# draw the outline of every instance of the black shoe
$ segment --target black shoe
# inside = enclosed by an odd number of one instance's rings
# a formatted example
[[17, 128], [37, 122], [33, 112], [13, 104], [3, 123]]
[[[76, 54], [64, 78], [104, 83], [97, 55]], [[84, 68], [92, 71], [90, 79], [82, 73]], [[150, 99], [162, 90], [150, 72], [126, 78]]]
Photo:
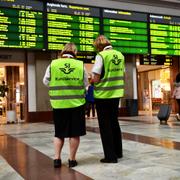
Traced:
[[78, 164], [76, 160], [70, 160], [69, 158], [68, 162], [69, 164], [69, 168], [77, 166], [77, 164]]
[[54, 159], [54, 168], [58, 168], [61, 167], [61, 160], [59, 159]]
[[99, 161], [102, 163], [117, 163], [118, 162], [117, 159], [108, 159], [104, 158]]

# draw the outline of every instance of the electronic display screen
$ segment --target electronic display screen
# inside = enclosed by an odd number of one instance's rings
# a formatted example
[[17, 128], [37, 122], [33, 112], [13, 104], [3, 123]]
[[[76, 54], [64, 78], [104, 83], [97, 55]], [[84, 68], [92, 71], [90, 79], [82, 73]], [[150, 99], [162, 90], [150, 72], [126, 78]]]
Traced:
[[164, 55], [180, 55], [180, 17], [165, 16], [161, 15], [152, 15], [151, 13], [150, 18], [150, 38], [151, 54]]
[[43, 5], [42, 3], [37, 1], [21, 0], [0, 0], [0, 47], [21, 48], [39, 49], [43, 49], [44, 48], [43, 27]]
[[86, 51], [82, 52], [83, 51], [79, 52], [78, 51], [77, 58], [79, 60], [81, 60], [85, 63], [94, 63], [95, 62], [95, 58], [96, 54], [95, 52], [84, 52]]
[[73, 41], [77, 46], [79, 52], [94, 52], [93, 42], [99, 34], [104, 34], [111, 42], [114, 48], [121, 51], [122, 53], [139, 54], [166, 55], [180, 55], [180, 17], [151, 14], [141, 13], [136, 12], [103, 8], [99, 8], [86, 6], [67, 4], [59, 2], [46, 2], [34, 0], [0, 0], [0, 47], [15, 48], [37, 49], [58, 50], [62, 50], [65, 44]]
[[141, 55], [140, 58], [140, 64], [143, 65], [158, 65], [171, 66], [172, 64], [172, 56], [158, 55]]
[[95, 38], [99, 35], [100, 27], [100, 21], [99, 19], [100, 15], [100, 11], [98, 8], [94, 8], [76, 5], [71, 5], [59, 3], [47, 3], [47, 27], [48, 49], [51, 50], [60, 50], [65, 46], [63, 45], [70, 42], [74, 42], [77, 45], [78, 51], [87, 51], [92, 52], [94, 51], [93, 42]]
[[103, 27], [104, 35], [109, 38], [114, 48], [119, 50], [123, 53], [143, 54], [147, 54], [148, 52], [148, 39], [147, 18], [147, 14], [139, 13], [134, 12], [117, 10], [107, 9], [103, 9]]

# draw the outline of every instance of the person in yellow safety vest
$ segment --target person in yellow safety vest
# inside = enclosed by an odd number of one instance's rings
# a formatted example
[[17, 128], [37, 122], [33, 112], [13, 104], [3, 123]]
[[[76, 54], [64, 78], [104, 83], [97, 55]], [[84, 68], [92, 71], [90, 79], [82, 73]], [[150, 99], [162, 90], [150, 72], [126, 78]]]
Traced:
[[77, 165], [76, 157], [76, 153], [80, 142], [80, 136], [86, 135], [85, 122], [85, 89], [88, 84], [88, 75], [86, 71], [82, 61], [75, 59], [77, 54], [77, 49], [74, 43], [67, 43], [64, 47], [60, 54], [59, 58], [52, 61], [50, 65], [47, 67], [46, 72], [43, 79], [44, 84], [49, 87], [50, 102], [53, 109], [53, 117], [55, 129], [54, 146], [55, 152], [54, 163], [54, 167], [57, 168], [61, 167], [61, 153], [63, 146], [64, 142], [64, 138], [69, 138], [70, 153], [68, 161], [70, 168]]
[[118, 121], [118, 111], [120, 98], [124, 96], [124, 76], [125, 66], [124, 57], [120, 51], [114, 50], [110, 42], [104, 35], [99, 35], [94, 42], [94, 46], [98, 52], [95, 59], [95, 63], [92, 69], [93, 78], [94, 86], [94, 95], [99, 125], [101, 138], [103, 147], [104, 154], [104, 158], [99, 161], [105, 163], [117, 163], [119, 158], [123, 158], [122, 143], [121, 130]]

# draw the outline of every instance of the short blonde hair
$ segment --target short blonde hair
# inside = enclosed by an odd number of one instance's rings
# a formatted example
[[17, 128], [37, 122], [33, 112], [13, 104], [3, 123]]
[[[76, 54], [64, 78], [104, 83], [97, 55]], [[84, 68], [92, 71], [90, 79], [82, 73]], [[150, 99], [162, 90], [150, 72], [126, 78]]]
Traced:
[[103, 35], [99, 35], [101, 36], [98, 36], [95, 40], [93, 44], [96, 49], [98, 52], [103, 51], [104, 47], [109, 46], [107, 45], [111, 45], [110, 41], [107, 39], [108, 38]]
[[60, 53], [60, 57], [64, 56], [62, 55], [65, 54], [70, 54], [75, 57], [76, 57], [77, 53], [77, 48], [75, 44], [73, 43], [67, 43], [64, 47]]

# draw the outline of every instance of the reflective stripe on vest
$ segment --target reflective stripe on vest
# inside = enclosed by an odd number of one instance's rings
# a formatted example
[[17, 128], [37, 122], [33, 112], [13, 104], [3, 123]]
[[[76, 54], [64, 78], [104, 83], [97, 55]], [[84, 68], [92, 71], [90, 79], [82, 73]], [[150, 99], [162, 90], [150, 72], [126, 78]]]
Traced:
[[85, 102], [85, 89], [83, 80], [84, 76], [84, 73], [83, 62], [78, 60], [67, 58], [63, 58], [61, 59], [53, 60], [51, 64], [51, 80], [49, 86], [49, 93], [51, 105], [54, 108], [71, 108], [80, 106], [84, 104]]
[[94, 89], [96, 90], [109, 91], [117, 89], [121, 89], [124, 88], [124, 85], [117, 85], [119, 86], [106, 87], [95, 87]]
[[114, 81], [119, 80], [124, 80], [124, 77], [110, 77], [112, 78], [108, 78], [100, 80], [100, 82]]
[[123, 97], [124, 95], [124, 56], [119, 52], [115, 50], [106, 50], [99, 53], [101, 56], [103, 60], [104, 68], [104, 72], [105, 70], [104, 76], [100, 81], [100, 82], [93, 84], [95, 85], [94, 90], [94, 97], [97, 98], [103, 98], [105, 99], [110, 98]]
[[52, 86], [54, 87], [49, 87], [49, 90], [65, 90], [68, 89], [66, 90], [71, 89], [76, 90], [80, 90], [84, 89], [84, 86]]
[[84, 95], [69, 95], [67, 96], [50, 96], [50, 99], [53, 100], [59, 100], [72, 99], [81, 99], [85, 97]]

